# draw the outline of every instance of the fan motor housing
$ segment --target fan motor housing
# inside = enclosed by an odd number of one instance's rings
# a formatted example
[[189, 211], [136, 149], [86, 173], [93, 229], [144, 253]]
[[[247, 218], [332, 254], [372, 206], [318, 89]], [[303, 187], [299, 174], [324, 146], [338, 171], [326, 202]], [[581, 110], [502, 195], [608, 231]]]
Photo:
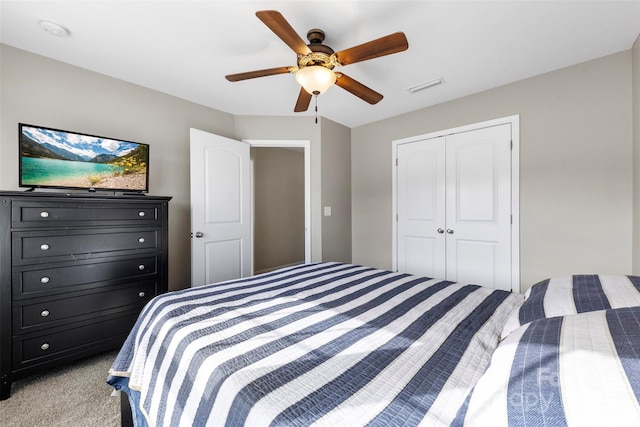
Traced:
[[323, 44], [322, 43], [325, 37], [325, 32], [320, 29], [312, 29], [307, 32], [307, 39], [311, 42], [307, 45], [312, 52], [312, 53], [304, 55], [299, 55], [298, 62], [298, 67], [312, 66], [314, 65], [323, 66], [332, 70], [336, 64], [332, 61], [331, 56], [335, 53], [333, 49]]

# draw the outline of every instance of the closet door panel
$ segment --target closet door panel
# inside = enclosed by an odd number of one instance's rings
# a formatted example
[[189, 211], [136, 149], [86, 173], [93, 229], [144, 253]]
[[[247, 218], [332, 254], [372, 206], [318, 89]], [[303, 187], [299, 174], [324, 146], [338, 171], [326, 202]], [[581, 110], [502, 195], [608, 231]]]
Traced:
[[479, 142], [458, 147], [455, 151], [455, 177], [451, 180], [452, 188], [450, 194], [455, 194], [455, 217], [456, 223], [467, 222], [493, 222], [497, 220], [496, 210], [498, 203], [496, 191], [498, 186], [496, 182], [496, 152], [494, 144]]
[[439, 252], [437, 239], [415, 236], [406, 236], [402, 242], [403, 250], [405, 254], [405, 264], [404, 269], [400, 271], [422, 276], [434, 278], [444, 278], [443, 267], [438, 265], [441, 252]]
[[485, 285], [486, 284], [493, 284], [497, 282], [499, 269], [497, 257], [498, 253], [498, 242], [485, 240], [481, 241], [461, 239], [450, 239], [450, 252], [455, 252], [455, 257], [451, 259], [449, 272], [447, 278], [456, 282]]
[[511, 290], [511, 131], [509, 123], [477, 130], [447, 136], [447, 160], [446, 164], [447, 206], [447, 276], [449, 280], [468, 281], [500, 289]]
[[398, 271], [438, 278], [444, 278], [446, 270], [445, 259], [445, 239], [442, 231], [445, 223], [444, 186], [445, 171], [444, 138], [436, 138], [397, 146], [398, 170], [397, 189], [398, 237], [397, 243], [398, 259]]

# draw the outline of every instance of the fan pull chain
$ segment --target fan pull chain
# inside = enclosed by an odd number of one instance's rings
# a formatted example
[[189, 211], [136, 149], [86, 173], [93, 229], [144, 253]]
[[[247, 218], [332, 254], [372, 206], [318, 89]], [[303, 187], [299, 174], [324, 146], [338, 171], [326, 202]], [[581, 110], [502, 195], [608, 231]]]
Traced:
[[317, 105], [318, 95], [316, 92], [315, 97], [315, 122], [317, 125], [318, 121], [318, 109]]

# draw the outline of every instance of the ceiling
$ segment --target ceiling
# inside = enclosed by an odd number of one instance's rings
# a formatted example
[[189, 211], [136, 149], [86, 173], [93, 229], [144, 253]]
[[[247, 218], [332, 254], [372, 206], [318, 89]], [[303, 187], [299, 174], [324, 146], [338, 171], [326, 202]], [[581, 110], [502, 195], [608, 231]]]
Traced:
[[[314, 100], [306, 113], [292, 112], [300, 89], [293, 75], [284, 74], [231, 83], [223, 77], [228, 74], [296, 64], [295, 54], [254, 15], [257, 10], [278, 9], [305, 42], [308, 29], [319, 28], [326, 32], [325, 44], [338, 51], [399, 31], [405, 32], [409, 45], [408, 51], [342, 67], [346, 74], [385, 96], [377, 105], [370, 105], [335, 85], [317, 98], [318, 114], [350, 128], [422, 108], [631, 48], [640, 33], [640, 0], [632, 1], [515, 1], [237, 1], [2, 1], [0, 5], [0, 41], [9, 45], [162, 92], [236, 115], [314, 115]], [[39, 20], [49, 20], [67, 27], [71, 33], [68, 37], [55, 37], [39, 28]], [[437, 78], [444, 78], [444, 84], [411, 94], [406, 89]]]

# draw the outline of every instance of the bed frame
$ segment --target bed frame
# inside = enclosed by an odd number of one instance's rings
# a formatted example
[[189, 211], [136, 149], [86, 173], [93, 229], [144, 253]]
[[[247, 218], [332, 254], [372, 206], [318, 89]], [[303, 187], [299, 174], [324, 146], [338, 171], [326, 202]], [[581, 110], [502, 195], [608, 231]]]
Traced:
[[121, 391], [120, 394], [120, 401], [121, 423], [121, 427], [134, 427], [131, 406], [127, 394]]

